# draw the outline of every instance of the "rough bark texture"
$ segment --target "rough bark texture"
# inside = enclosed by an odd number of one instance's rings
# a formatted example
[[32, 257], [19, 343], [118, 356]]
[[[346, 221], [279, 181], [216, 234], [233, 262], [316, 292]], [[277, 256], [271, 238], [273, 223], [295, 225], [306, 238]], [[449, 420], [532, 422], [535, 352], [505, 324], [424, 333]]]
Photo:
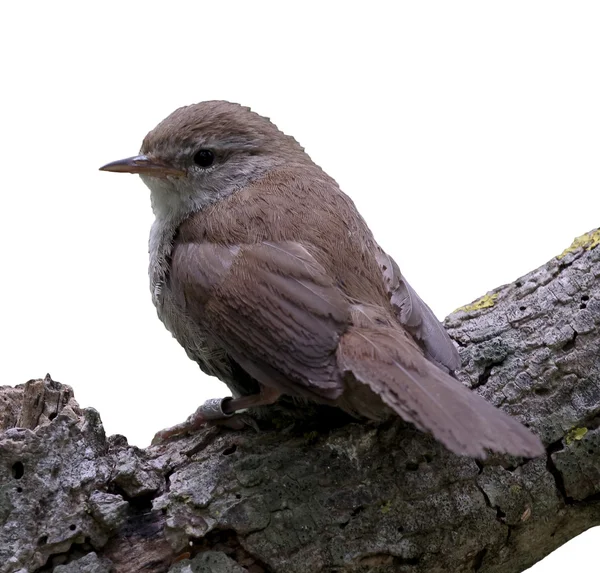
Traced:
[[445, 323], [461, 350], [464, 368], [458, 375], [470, 387], [531, 426], [547, 444], [547, 457], [533, 460], [494, 458], [482, 463], [450, 454], [432, 439], [397, 421], [378, 427], [354, 423], [336, 426], [323, 416], [290, 425], [276, 421], [259, 432], [211, 428], [168, 444], [143, 450], [129, 446], [123, 436], [106, 437], [97, 411], [79, 408], [69, 387], [47, 378], [0, 390], [0, 573], [132, 573], [349, 572], [466, 572], [509, 573], [522, 571], [574, 536], [600, 522], [600, 275], [600, 231], [579, 238], [570, 249], [541, 268], [453, 313]]

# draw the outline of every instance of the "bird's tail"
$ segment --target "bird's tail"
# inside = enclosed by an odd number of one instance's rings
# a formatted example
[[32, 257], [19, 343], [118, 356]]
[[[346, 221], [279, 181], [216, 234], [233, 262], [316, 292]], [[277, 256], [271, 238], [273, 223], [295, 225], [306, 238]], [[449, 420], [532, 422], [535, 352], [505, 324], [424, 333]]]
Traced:
[[518, 421], [495, 407], [471, 390], [427, 360], [420, 350], [404, 331], [391, 325], [358, 325], [354, 325], [341, 338], [337, 353], [339, 367], [346, 374], [351, 373], [356, 380], [366, 385], [406, 421], [410, 422], [422, 431], [429, 432], [446, 447], [457, 454], [485, 459], [486, 450], [527, 457], [537, 457], [545, 451], [540, 439]]

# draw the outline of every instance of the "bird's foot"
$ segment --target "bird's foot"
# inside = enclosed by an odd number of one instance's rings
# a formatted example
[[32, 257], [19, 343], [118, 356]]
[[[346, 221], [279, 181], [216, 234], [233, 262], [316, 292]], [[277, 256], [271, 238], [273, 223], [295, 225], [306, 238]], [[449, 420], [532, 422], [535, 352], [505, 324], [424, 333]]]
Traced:
[[257, 425], [255, 420], [246, 414], [233, 414], [237, 411], [252, 407], [271, 404], [279, 397], [280, 392], [262, 386], [260, 394], [235, 398], [230, 397], [209, 399], [182, 423], [173, 426], [157, 432], [152, 441], [152, 445], [163, 443], [172, 438], [196, 431], [205, 425], [214, 425], [227, 427], [231, 429], [240, 430], [246, 426], [250, 426], [257, 430]]
[[162, 430], [156, 433], [151, 443], [155, 445], [165, 442], [172, 438], [196, 431], [206, 425], [214, 423], [227, 426], [229, 422], [233, 423], [232, 429], [239, 429], [239, 422], [235, 423], [233, 414], [225, 412], [223, 408], [226, 403], [232, 401], [231, 397], [210, 399], [203, 404], [191, 415], [183, 422]]

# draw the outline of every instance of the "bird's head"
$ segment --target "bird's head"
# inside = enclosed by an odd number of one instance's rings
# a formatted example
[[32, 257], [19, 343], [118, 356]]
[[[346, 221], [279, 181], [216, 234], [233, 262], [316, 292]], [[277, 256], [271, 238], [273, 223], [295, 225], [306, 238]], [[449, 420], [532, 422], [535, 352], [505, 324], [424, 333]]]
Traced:
[[284, 134], [267, 118], [263, 117], [240, 105], [224, 101], [207, 101], [178, 109], [156, 126], [144, 139], [139, 155], [112, 162], [99, 168], [104, 171], [132, 173], [139, 174], [151, 191], [152, 205], [157, 217], [179, 218], [199, 210], [245, 186], [271, 169], [283, 164], [304, 163], [310, 160], [300, 145], [291, 137]]

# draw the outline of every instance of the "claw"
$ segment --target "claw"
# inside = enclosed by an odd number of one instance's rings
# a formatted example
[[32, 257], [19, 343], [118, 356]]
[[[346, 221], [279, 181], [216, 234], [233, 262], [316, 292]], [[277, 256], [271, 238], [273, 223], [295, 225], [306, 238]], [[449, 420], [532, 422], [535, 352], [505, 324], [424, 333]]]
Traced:
[[174, 437], [180, 436], [197, 430], [206, 424], [210, 418], [205, 415], [206, 410], [205, 407], [206, 403], [201, 406], [183, 422], [162, 430], [156, 433], [151, 443], [153, 445], [157, 445], [166, 441]]
[[208, 424], [226, 427], [237, 430], [241, 430], [247, 425], [258, 431], [258, 427], [255, 420], [246, 414], [233, 414], [237, 411], [251, 407], [271, 404], [276, 401], [280, 394], [277, 390], [263, 388], [259, 394], [244, 396], [235, 399], [231, 397], [209, 399], [197, 409], [195, 413], [188, 417], [184, 422], [157, 432], [152, 441], [152, 445], [158, 445], [172, 438], [192, 432]]

